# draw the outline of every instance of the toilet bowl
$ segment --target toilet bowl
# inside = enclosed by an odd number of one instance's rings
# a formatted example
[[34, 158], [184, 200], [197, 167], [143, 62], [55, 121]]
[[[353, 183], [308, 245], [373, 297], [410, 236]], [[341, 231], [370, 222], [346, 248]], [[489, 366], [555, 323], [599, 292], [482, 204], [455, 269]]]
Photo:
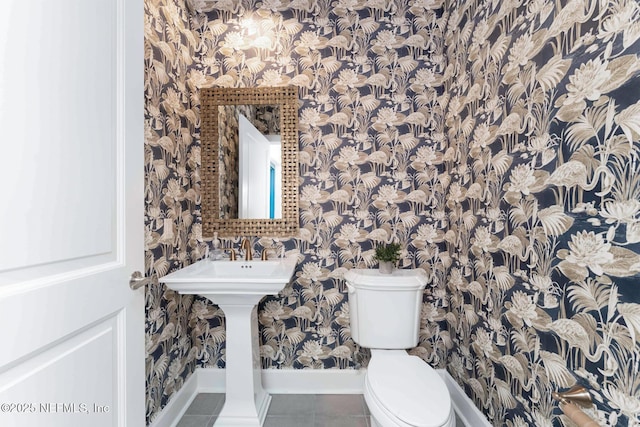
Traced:
[[437, 372], [420, 358], [409, 354], [403, 350], [374, 350], [365, 375], [364, 397], [372, 416], [372, 427], [455, 427], [455, 417], [446, 385]]
[[423, 291], [427, 282], [426, 274], [422, 269], [396, 270], [391, 274], [383, 274], [371, 269], [352, 269], [345, 274], [349, 297], [351, 332], [353, 340], [360, 345], [371, 349], [371, 356], [365, 377], [364, 397], [371, 414], [371, 427], [455, 427], [455, 417], [447, 387], [436, 371], [419, 357], [409, 355], [405, 350], [416, 346], [418, 341], [420, 313]]

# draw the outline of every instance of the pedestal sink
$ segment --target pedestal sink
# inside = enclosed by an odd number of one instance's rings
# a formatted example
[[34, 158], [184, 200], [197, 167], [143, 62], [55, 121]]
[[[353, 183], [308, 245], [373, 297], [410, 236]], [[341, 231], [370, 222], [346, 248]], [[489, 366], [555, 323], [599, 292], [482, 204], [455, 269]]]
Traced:
[[295, 257], [276, 260], [260, 261], [217, 261], [203, 260], [160, 278], [168, 287], [182, 294], [196, 294], [205, 297], [217, 305], [224, 311], [226, 319], [226, 393], [225, 404], [214, 425], [216, 427], [262, 427], [272, 397], [262, 388], [258, 341], [258, 327], [255, 313], [257, 304], [265, 295], [276, 294], [288, 284], [293, 274], [297, 261]]

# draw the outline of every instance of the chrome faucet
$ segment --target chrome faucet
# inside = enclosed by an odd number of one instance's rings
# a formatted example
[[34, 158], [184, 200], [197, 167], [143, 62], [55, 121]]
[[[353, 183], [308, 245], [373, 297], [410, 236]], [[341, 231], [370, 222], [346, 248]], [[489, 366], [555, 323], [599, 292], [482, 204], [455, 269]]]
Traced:
[[244, 250], [245, 260], [245, 261], [249, 261], [252, 260], [252, 249], [250, 240], [248, 238], [244, 238], [242, 241], [241, 246], [241, 250]]

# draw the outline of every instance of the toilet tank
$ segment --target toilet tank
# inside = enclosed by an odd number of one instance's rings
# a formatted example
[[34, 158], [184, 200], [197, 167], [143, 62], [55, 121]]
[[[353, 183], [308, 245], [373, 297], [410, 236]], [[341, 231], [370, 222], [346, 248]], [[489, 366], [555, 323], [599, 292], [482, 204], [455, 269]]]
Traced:
[[348, 300], [350, 312], [350, 325], [352, 337], [356, 343], [363, 347], [378, 349], [405, 349], [415, 347], [418, 342], [423, 291], [427, 283], [426, 273], [421, 269], [396, 269], [390, 274], [383, 274], [375, 269], [351, 269], [344, 276], [348, 289]]

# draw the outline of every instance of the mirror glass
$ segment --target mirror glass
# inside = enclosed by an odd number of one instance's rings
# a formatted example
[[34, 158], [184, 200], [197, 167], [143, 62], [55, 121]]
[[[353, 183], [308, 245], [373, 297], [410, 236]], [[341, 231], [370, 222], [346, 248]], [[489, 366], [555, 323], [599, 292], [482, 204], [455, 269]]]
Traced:
[[298, 110], [297, 87], [262, 87], [258, 88], [209, 88], [201, 90], [202, 189], [203, 238], [212, 237], [215, 231], [221, 236], [253, 235], [258, 236], [292, 236], [298, 232], [298, 141], [297, 130]]
[[219, 167], [220, 184], [219, 189], [220, 210], [219, 214], [221, 219], [282, 219], [282, 171], [281, 164], [282, 158], [280, 130], [280, 109], [278, 105], [222, 105], [218, 107], [219, 113], [219, 144], [220, 148]]

